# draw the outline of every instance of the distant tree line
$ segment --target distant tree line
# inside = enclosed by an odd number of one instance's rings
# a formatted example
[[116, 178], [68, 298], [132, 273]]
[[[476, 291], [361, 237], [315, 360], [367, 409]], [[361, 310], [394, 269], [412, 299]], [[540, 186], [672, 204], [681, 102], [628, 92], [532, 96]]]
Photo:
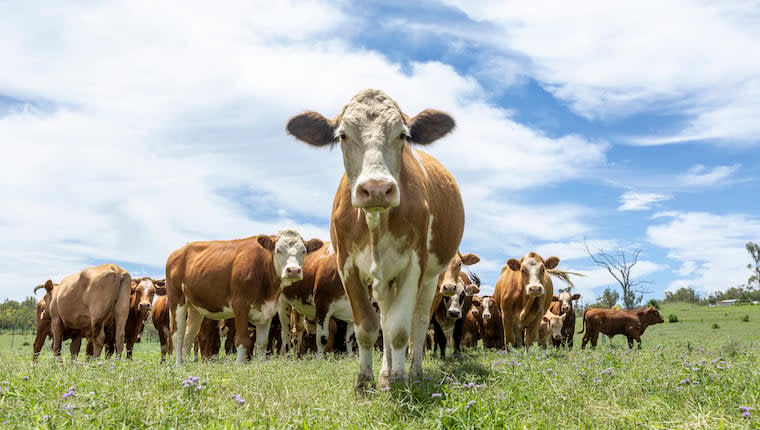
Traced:
[[664, 303], [682, 302], [698, 304], [715, 304], [723, 300], [729, 300], [734, 299], [743, 302], [760, 301], [760, 290], [751, 287], [737, 286], [724, 291], [717, 291], [703, 297], [690, 287], [683, 287], [673, 292], [665, 292]]
[[35, 329], [35, 320], [36, 306], [38, 301], [34, 296], [30, 296], [21, 302], [7, 299], [0, 306], [0, 332], [5, 333], [9, 332], [19, 334], [32, 333]]

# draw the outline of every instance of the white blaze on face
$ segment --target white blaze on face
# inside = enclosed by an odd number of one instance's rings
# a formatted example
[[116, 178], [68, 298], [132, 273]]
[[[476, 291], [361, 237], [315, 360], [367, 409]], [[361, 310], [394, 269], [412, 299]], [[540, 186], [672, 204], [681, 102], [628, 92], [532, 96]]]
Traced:
[[143, 279], [136, 285], [134, 293], [138, 308], [139, 311], [150, 311], [155, 294], [156, 290], [152, 280], [148, 279]]
[[560, 313], [563, 314], [567, 313], [571, 308], [572, 310], [572, 296], [567, 292], [563, 292], [559, 294], [560, 309]]
[[295, 282], [303, 279], [302, 265], [307, 251], [304, 241], [297, 232], [290, 230], [283, 230], [278, 236], [275, 242], [273, 255], [273, 259], [275, 270], [283, 282], [288, 283]]
[[545, 294], [545, 290], [543, 284], [543, 280], [545, 269], [544, 264], [532, 257], [527, 257], [522, 263], [521, 267], [523, 282], [525, 285], [525, 289], [526, 295], [535, 297]]
[[542, 323], [548, 325], [548, 331], [553, 339], [557, 339], [558, 340], [562, 338], [562, 334], [561, 332], [565, 318], [566, 314], [558, 315], [553, 314], [549, 311], [547, 311], [542, 320]]

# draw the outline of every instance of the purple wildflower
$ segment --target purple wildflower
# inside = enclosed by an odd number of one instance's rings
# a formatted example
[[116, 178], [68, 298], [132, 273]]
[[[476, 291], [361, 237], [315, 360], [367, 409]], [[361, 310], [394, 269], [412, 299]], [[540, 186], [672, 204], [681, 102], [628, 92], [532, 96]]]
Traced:
[[472, 400], [468, 401], [465, 408], [468, 409], [475, 404], [475, 400]]
[[62, 397], [65, 399], [73, 396], [76, 394], [75, 391], [75, 386], [71, 386], [66, 393], [64, 393]]
[[46, 414], [42, 416], [41, 419], [44, 420], [48, 420], [50, 417], [50, 415], [48, 414]]
[[594, 383], [598, 382], [599, 378], [598, 380], [598, 377], [593, 377], [592, 380]]
[[546, 371], [548, 373], [552, 373], [553, 369], [551, 368], [547, 368]]
[[457, 410], [454, 408], [447, 408], [446, 407], [445, 412], [449, 413], [453, 413]]
[[71, 408], [72, 410], [73, 406], [71, 403], [66, 403], [68, 404], [65, 404], [60, 408], [64, 411], [69, 415], [72, 415]]
[[750, 412], [748, 411], [746, 411], [742, 413], [742, 417], [747, 418], [751, 417], [750, 416]]
[[235, 402], [236, 402], [241, 405], [245, 404], [246, 400], [239, 395], [237, 394], [236, 394], [232, 396]]
[[613, 374], [613, 372], [614, 372], [612, 368], [608, 368], [601, 371], [600, 370], [600, 374]]
[[441, 398], [442, 396], [442, 394], [440, 393], [432, 393], [431, 396], [431, 398]]
[[423, 376], [423, 380], [428, 381], [432, 381], [432, 378], [428, 376]]

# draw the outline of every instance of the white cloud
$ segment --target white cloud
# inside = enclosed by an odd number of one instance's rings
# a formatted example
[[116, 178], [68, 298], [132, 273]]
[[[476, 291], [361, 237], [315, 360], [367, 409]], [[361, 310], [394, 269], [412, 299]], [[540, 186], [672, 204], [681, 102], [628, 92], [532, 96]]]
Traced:
[[760, 236], [760, 220], [740, 214], [720, 215], [702, 212], [664, 212], [656, 215], [654, 219], [662, 222], [651, 226], [647, 230], [647, 239], [656, 245], [669, 250], [668, 257], [683, 264], [674, 272], [681, 277], [673, 281], [667, 289], [672, 290], [686, 286], [690, 286], [703, 293], [727, 289], [745, 283], [750, 274], [746, 268], [750, 258], [745, 249], [745, 244], [750, 241], [757, 241]]
[[674, 133], [631, 139], [633, 143], [658, 144], [711, 139], [758, 144], [760, 108], [756, 102], [760, 93], [760, 57], [747, 54], [756, 51], [756, 42], [760, 37], [760, 10], [755, 2], [746, 1], [714, 3], [699, 0], [612, 2], [599, 0], [569, 3], [542, 1], [537, 3], [446, 0], [445, 2], [463, 11], [473, 20], [488, 23], [487, 32], [471, 32], [469, 37], [499, 48], [505, 57], [526, 56], [532, 66], [527, 72], [556, 97], [569, 104], [574, 111], [589, 118], [619, 117], [642, 111], [668, 112], [686, 116], [682, 127]]
[[728, 166], [718, 166], [712, 169], [707, 168], [703, 165], [699, 164], [690, 168], [688, 172], [677, 177], [678, 182], [687, 186], [694, 186], [698, 187], [711, 186], [723, 182], [740, 168], [739, 164]]
[[[276, 3], [265, 11], [245, 1], [212, 8], [203, 3], [185, 2], [180, 10], [147, 2], [57, 5], [41, 16], [37, 7], [20, 3], [4, 9], [0, 19], [0, 58], [14, 67], [0, 67], [0, 93], [28, 102], [0, 118], [1, 169], [6, 187], [0, 188], [4, 209], [0, 214], [0, 260], [7, 262], [0, 279], [0, 296], [21, 298], [45, 278], [57, 279], [96, 261], [123, 261], [159, 275], [168, 253], [190, 240], [235, 238], [295, 226], [306, 237], [326, 237], [333, 193], [343, 168], [339, 151], [313, 149], [284, 134], [287, 117], [310, 108], [332, 117], [359, 88], [382, 87], [411, 115], [430, 106], [450, 111], [459, 124], [454, 134], [429, 148], [458, 177], [468, 209], [467, 237], [487, 239], [482, 248], [490, 253], [509, 237], [510, 246], [530, 244], [533, 238], [562, 240], [589, 231], [587, 208], [561, 202], [538, 206], [500, 203], [501, 194], [587, 176], [604, 163], [608, 144], [570, 135], [553, 139], [511, 120], [510, 112], [485, 103], [486, 91], [472, 78], [458, 74], [450, 66], [436, 62], [412, 64], [408, 72], [378, 53], [350, 46], [343, 38], [351, 20], [328, 3]], [[553, 229], [523, 227], [532, 218]], [[481, 249], [476, 239], [467, 239], [476, 251]], [[501, 236], [490, 233], [494, 227], [503, 232]]]
[[621, 204], [618, 208], [619, 211], [631, 211], [648, 210], [655, 204], [659, 202], [670, 200], [672, 196], [666, 194], [656, 193], [640, 193], [633, 191], [628, 191], [621, 195], [620, 200]]

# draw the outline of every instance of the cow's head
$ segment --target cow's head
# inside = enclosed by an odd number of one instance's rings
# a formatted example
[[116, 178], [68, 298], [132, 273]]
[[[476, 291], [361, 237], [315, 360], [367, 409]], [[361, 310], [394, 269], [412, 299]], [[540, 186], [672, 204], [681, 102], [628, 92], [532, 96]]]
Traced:
[[287, 229], [282, 231], [276, 236], [270, 236], [262, 235], [257, 238], [259, 244], [273, 255], [273, 261], [275, 272], [285, 286], [293, 282], [299, 281], [303, 279], [303, 272], [302, 267], [305, 255], [322, 247], [323, 243], [320, 239], [312, 239], [305, 243], [302, 237], [295, 230]]
[[498, 308], [496, 302], [492, 296], [483, 296], [482, 299], [482, 314], [483, 320], [488, 321], [493, 317], [497, 316], [498, 312]]
[[447, 318], [455, 320], [461, 318], [463, 315], [463, 308], [468, 297], [471, 297], [480, 292], [478, 285], [471, 283], [469, 278], [466, 274], [461, 273], [460, 278], [456, 285], [455, 293], [452, 295], [447, 297], [443, 297], [443, 302], [447, 310]]
[[427, 109], [410, 119], [405, 115], [394, 100], [381, 91], [374, 89], [365, 89], [354, 96], [335, 119], [330, 120], [315, 112], [308, 112], [292, 117], [286, 127], [288, 132], [306, 143], [317, 146], [339, 143], [342, 149], [345, 172], [350, 186], [352, 206], [371, 212], [381, 212], [400, 204], [400, 191], [399, 186], [402, 152], [405, 146], [411, 143], [425, 145], [431, 143], [449, 133], [455, 126], [453, 118], [444, 112]]
[[[154, 297], [157, 293], [158, 288], [157, 287], [152, 279], [145, 277], [146, 278], [134, 279], [133, 280], [130, 297], [130, 308], [146, 315], [150, 312]], [[164, 285], [163, 290], [165, 295], [165, 287]]]
[[537, 297], [544, 295], [546, 290], [544, 283], [546, 269], [554, 269], [559, 263], [559, 258], [554, 256], [549, 257], [545, 262], [541, 256], [533, 252], [530, 252], [520, 260], [512, 259], [508, 260], [507, 264], [509, 269], [521, 273], [522, 286], [524, 287], [526, 296]]
[[471, 312], [473, 316], [477, 319], [479, 319], [481, 315], [482, 311], [482, 307], [483, 301], [481, 297], [476, 295], [472, 297], [472, 305]]
[[445, 270], [439, 276], [439, 287], [440, 293], [446, 297], [449, 297], [455, 294], [457, 290], [457, 282], [460, 277], [462, 265], [472, 265], [478, 263], [480, 260], [478, 256], [471, 253], [463, 255], [461, 253], [457, 252], [451, 260]]
[[572, 300], [579, 300], [581, 296], [577, 293], [572, 295], [567, 292], [563, 292], [558, 296], [554, 295], [552, 300], [560, 302], [560, 314], [564, 314], [568, 312], [573, 309]]
[[647, 325], [651, 325], [660, 323], [664, 323], [664, 320], [655, 307], [650, 306], [637, 312], [640, 320]]
[[565, 318], [567, 314], [556, 315], [548, 311], [542, 318], [542, 322], [548, 326], [548, 330], [552, 337], [554, 339], [558, 340], [562, 338], [562, 329]]

